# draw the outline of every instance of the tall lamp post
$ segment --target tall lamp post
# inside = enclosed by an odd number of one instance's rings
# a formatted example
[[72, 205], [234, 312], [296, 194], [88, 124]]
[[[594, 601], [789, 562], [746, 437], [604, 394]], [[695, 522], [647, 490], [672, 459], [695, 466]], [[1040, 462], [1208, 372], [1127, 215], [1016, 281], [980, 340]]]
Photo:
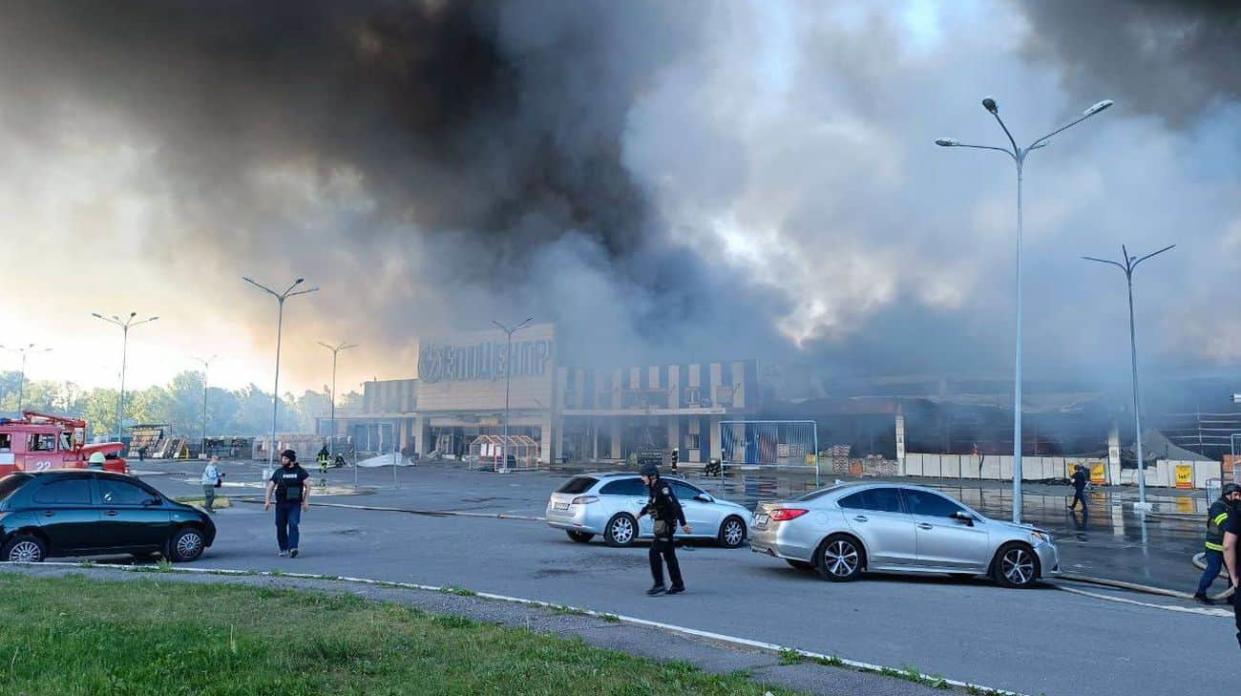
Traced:
[[0, 349], [20, 354], [21, 356], [21, 366], [19, 376], [19, 399], [17, 409], [17, 413], [19, 418], [23, 412], [24, 402], [24, 385], [27, 355], [32, 353], [39, 354], [50, 352], [51, 349], [46, 347], [38, 347], [33, 342], [24, 346], [12, 347], [7, 347], [0, 344]]
[[295, 290], [304, 282], [304, 278], [298, 278], [287, 288], [282, 292], [277, 292], [259, 283], [248, 277], [242, 277], [243, 280], [273, 296], [278, 301], [278, 318], [274, 384], [273, 391], [273, 400], [271, 438], [269, 445], [269, 469], [274, 469], [274, 453], [276, 446], [277, 417], [279, 400], [278, 390], [284, 302], [290, 297], [312, 293], [318, 291], [318, 287], [307, 289]]
[[1139, 502], [1136, 507], [1140, 510], [1149, 510], [1151, 506], [1146, 502], [1145, 465], [1143, 454], [1142, 431], [1140, 411], [1139, 383], [1136, 356], [1136, 347], [1132, 275], [1138, 265], [1144, 261], [1174, 248], [1174, 244], [1141, 257], [1129, 256], [1126, 246], [1122, 244], [1122, 255], [1123, 263], [1105, 259], [1083, 256], [1084, 260], [1116, 266], [1125, 274], [1128, 292], [1129, 322], [1130, 330], [1132, 383], [1135, 425], [1136, 454], [1138, 462]]
[[202, 443], [203, 453], [206, 453], [207, 412], [208, 398], [208, 385], [209, 369], [211, 362], [215, 360], [219, 355], [213, 355], [207, 359], [195, 357], [194, 360], [203, 365], [203, 397], [202, 420]]
[[127, 341], [128, 331], [132, 328], [140, 325], [158, 320], [159, 316], [154, 316], [144, 319], [134, 321], [138, 314], [133, 312], [123, 320], [115, 315], [106, 317], [98, 313], [92, 313], [92, 316], [121, 328], [123, 332], [123, 339], [122, 362], [120, 380], [120, 392], [118, 396], [117, 417], [117, 442], [122, 442], [123, 414], [123, 409], [127, 360]]
[[966, 144], [951, 138], [937, 138], [934, 143], [943, 147], [963, 147], [999, 151], [1011, 157], [1015, 165], [1017, 178], [1016, 290], [1014, 422], [1013, 521], [1020, 524], [1022, 513], [1022, 347], [1023, 302], [1022, 285], [1022, 238], [1023, 234], [1022, 189], [1024, 161], [1030, 152], [1048, 145], [1050, 138], [1112, 106], [1114, 102], [1110, 100], [1103, 100], [1086, 109], [1081, 117], [1032, 142], [1030, 146], [1023, 148], [1018, 146], [1013, 136], [999, 115], [996, 101], [990, 97], [982, 99], [982, 105], [996, 120], [1009, 140], [1011, 148]]
[[317, 343], [332, 352], [332, 361], [331, 404], [330, 413], [331, 429], [329, 439], [329, 455], [334, 456], [334, 440], [336, 436], [335, 411], [336, 377], [338, 352], [358, 347], [356, 344], [349, 344], [343, 341], [338, 344], [332, 345], [321, 341]]
[[506, 348], [505, 371], [506, 384], [505, 395], [505, 405], [501, 454], [501, 471], [507, 471], [507, 452], [510, 405], [511, 367], [511, 360], [512, 356], [511, 349], [513, 334], [529, 325], [534, 317], [528, 317], [518, 325], [510, 328], [493, 319], [493, 323], [507, 335]]

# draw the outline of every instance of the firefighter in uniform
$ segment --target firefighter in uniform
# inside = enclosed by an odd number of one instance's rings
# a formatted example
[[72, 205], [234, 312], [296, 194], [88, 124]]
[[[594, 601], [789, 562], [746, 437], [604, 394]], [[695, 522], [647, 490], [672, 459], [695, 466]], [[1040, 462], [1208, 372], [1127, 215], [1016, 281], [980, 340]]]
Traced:
[[[678, 522], [685, 533], [692, 534], [692, 529], [685, 519], [683, 510], [670, 485], [660, 479], [658, 468], [654, 463], [647, 463], [640, 469], [640, 473], [649, 490], [649, 500], [639, 513], [639, 518], [647, 513], [652, 516], [654, 537], [649, 552], [649, 558], [653, 584], [646, 594], [653, 596], [665, 593], [676, 594], [685, 590], [683, 581], [675, 551], [674, 533]], [[671, 588], [665, 586], [663, 567], [666, 562], [671, 582]]]
[[1224, 528], [1231, 516], [1238, 514], [1237, 503], [1241, 501], [1241, 487], [1234, 483], [1228, 483], [1223, 486], [1220, 498], [1210, 506], [1206, 523], [1205, 556], [1206, 567], [1199, 582], [1194, 598], [1202, 603], [1211, 604], [1211, 600], [1206, 593], [1224, 565]]
[[320, 470], [321, 476], [325, 476], [330, 462], [330, 454], [326, 443], [317, 454], [317, 463]]

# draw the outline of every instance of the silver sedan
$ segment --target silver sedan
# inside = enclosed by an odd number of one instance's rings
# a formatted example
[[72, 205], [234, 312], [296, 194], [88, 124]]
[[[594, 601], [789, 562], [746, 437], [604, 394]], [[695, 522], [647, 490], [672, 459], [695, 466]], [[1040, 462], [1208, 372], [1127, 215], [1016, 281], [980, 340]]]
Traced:
[[[550, 495], [546, 511], [547, 524], [553, 528], [565, 530], [572, 541], [587, 543], [596, 535], [602, 535], [607, 545], [621, 547], [631, 545], [640, 538], [653, 538], [652, 523], [649, 515], [639, 518], [638, 514], [649, 498], [648, 490], [638, 475], [621, 473], [597, 473], [575, 476]], [[694, 533], [689, 535], [678, 533], [681, 538], [714, 539], [727, 548], [737, 548], [745, 543], [749, 511], [739, 504], [715, 498], [705, 491], [683, 480], [665, 477], [661, 480], [670, 484]]]
[[793, 500], [759, 504], [750, 525], [750, 546], [753, 551], [784, 559], [793, 567], [817, 570], [822, 577], [835, 581], [854, 580], [864, 571], [916, 573], [945, 573], [957, 576], [989, 575], [1005, 587], [1028, 587], [1046, 575], [1059, 572], [1057, 551], [1049, 534], [1034, 527], [990, 519], [932, 488], [884, 483], [849, 483], [818, 490]]

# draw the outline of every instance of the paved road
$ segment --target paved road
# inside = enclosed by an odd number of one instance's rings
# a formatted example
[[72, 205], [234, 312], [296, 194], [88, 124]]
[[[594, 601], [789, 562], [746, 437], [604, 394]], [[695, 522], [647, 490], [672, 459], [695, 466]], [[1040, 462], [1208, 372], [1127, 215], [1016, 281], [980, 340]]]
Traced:
[[[295, 560], [276, 558], [270, 515], [259, 506], [242, 503], [218, 515], [219, 539], [199, 565], [205, 567], [286, 570], [362, 576], [439, 585], [448, 584], [639, 617], [892, 666], [915, 666], [924, 672], [1034, 694], [1203, 694], [1213, 689], [1199, 677], [1201, 665], [1237, 665], [1239, 656], [1230, 619], [1099, 600], [1050, 589], [1007, 591], [983, 581], [873, 577], [850, 584], [829, 584], [777, 561], [748, 552], [702, 547], [680, 554], [690, 592], [678, 597], [647, 598], [646, 550], [578, 544], [537, 522], [316, 508], [304, 517], [302, 557]], [[541, 515], [550, 478], [540, 475], [508, 476], [421, 468], [402, 472], [402, 488], [330, 499], [340, 503], [391, 505], [428, 509]], [[171, 493], [180, 492], [177, 473], [147, 479]], [[362, 472], [376, 484], [391, 474]], [[233, 483], [254, 472], [238, 468]]]

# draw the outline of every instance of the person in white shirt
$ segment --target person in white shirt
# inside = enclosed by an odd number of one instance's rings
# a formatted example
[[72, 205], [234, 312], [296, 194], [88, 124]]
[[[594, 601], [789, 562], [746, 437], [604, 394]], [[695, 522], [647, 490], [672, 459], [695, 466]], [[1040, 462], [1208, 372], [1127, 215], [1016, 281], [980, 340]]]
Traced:
[[210, 513], [214, 513], [213, 507], [216, 494], [216, 488], [222, 485], [222, 479], [225, 474], [219, 470], [219, 456], [213, 455], [204, 469], [202, 474], [201, 481], [204, 493], [205, 505], [205, 509]]

